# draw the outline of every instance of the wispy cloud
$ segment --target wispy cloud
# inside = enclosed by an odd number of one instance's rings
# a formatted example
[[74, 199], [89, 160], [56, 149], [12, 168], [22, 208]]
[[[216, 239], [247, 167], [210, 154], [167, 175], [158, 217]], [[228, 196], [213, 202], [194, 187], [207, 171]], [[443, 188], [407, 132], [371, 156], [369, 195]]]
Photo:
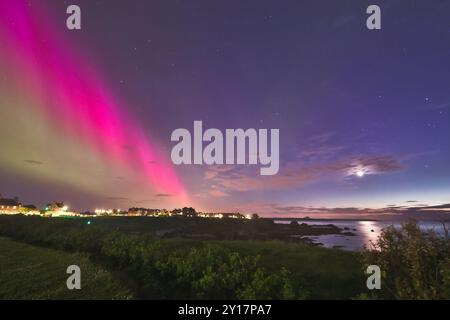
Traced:
[[134, 201], [134, 203], [139, 204], [151, 202], [153, 200], [145, 199], [143, 200], [138, 200]]
[[264, 204], [262, 205], [256, 205], [252, 210], [280, 217], [303, 217], [308, 216], [312, 218], [334, 218], [348, 218], [399, 219], [397, 218], [405, 219], [450, 220], [450, 204], [445, 204], [429, 206], [416, 206], [412, 207], [404, 206], [388, 206], [381, 208], [369, 208], [347, 207], [325, 207], [303, 206], [285, 206], [277, 204]]
[[156, 194], [155, 197], [163, 198], [167, 197], [171, 197], [172, 196], [171, 194], [159, 193], [160, 194]]
[[313, 157], [315, 158], [320, 157], [331, 156], [335, 155], [341, 151], [345, 150], [347, 147], [343, 145], [320, 145], [322, 146], [310, 147], [306, 148], [302, 151], [300, 152], [299, 157], [300, 158], [309, 158]]
[[306, 144], [307, 143], [322, 144], [330, 141], [336, 134], [335, 132], [329, 131], [330, 132], [326, 132], [311, 136], [305, 139]]
[[41, 165], [45, 164], [41, 161], [28, 159], [29, 160], [24, 160], [25, 162], [33, 165]]
[[266, 189], [282, 189], [299, 187], [322, 180], [334, 180], [332, 179], [345, 180], [354, 177], [357, 171], [364, 170], [365, 175], [374, 175], [385, 174], [398, 171], [404, 168], [399, 159], [388, 155], [362, 155], [360, 156], [354, 156], [344, 157], [334, 161], [316, 164], [290, 163], [284, 166], [277, 175], [271, 176], [261, 176], [252, 173], [249, 166], [244, 166], [212, 167], [207, 170], [204, 178], [217, 186], [224, 192], [241, 191], [250, 191]]
[[210, 196], [219, 198], [226, 197], [229, 195], [225, 192], [220, 190], [211, 190], [209, 193]]

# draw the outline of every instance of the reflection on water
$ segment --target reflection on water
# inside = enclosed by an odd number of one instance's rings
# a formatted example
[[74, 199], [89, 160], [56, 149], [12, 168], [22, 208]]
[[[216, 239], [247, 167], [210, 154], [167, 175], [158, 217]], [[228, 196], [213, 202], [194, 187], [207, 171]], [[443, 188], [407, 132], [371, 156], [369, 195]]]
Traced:
[[[321, 220], [319, 221], [299, 221], [299, 223], [305, 223], [309, 225], [322, 225], [333, 224], [340, 228], [342, 228], [344, 232], [351, 232], [355, 234], [355, 236], [338, 235], [331, 235], [313, 236], [307, 237], [318, 243], [322, 243], [324, 247], [332, 248], [333, 247], [338, 247], [345, 250], [358, 251], [362, 249], [364, 245], [370, 245], [370, 242], [376, 241], [381, 232], [382, 229], [388, 226], [400, 227], [402, 222], [370, 221], [357, 221]], [[426, 230], [432, 229], [437, 233], [443, 235], [444, 233], [444, 229], [441, 223], [430, 221], [420, 221], [419, 225], [421, 229]], [[289, 223], [292, 221], [286, 220], [275, 220], [275, 223]]]

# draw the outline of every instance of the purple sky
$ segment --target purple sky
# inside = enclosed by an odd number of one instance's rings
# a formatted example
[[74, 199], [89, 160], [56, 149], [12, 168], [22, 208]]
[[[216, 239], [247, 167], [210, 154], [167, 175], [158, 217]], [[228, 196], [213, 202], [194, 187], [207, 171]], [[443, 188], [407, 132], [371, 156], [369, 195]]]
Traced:
[[[92, 209], [99, 206], [118, 207], [144, 206], [152, 207], [193, 205], [202, 210], [256, 212], [264, 215], [356, 217], [402, 215], [434, 218], [436, 213], [450, 212], [450, 186], [450, 1], [376, 1], [382, 11], [382, 30], [370, 31], [366, 28], [366, 7], [374, 1], [263, 1], [209, 1], [77, 0], [71, 1], [29, 0], [29, 11], [39, 10], [37, 18], [56, 29], [62, 43], [94, 64], [104, 84], [120, 102], [121, 111], [137, 121], [133, 126], [155, 145], [164, 159], [164, 170], [173, 170], [189, 197], [179, 197], [180, 187], [171, 186], [166, 190], [158, 190], [159, 177], [150, 182], [150, 187], [137, 183], [134, 164], [128, 164], [117, 171], [108, 162], [108, 171], [94, 179], [89, 172], [97, 172], [104, 162], [68, 163], [63, 159], [51, 163], [37, 151], [26, 157], [13, 153], [14, 162], [0, 161], [0, 192], [6, 196], [19, 195], [24, 202], [42, 203], [52, 200], [64, 200], [79, 209]], [[194, 120], [202, 120], [205, 128], [280, 128], [280, 172], [274, 176], [260, 177], [259, 166], [174, 166], [170, 163], [171, 133], [176, 128], [192, 129]], [[82, 10], [82, 31], [65, 31], [65, 9], [68, 4], [78, 4]], [[2, 136], [0, 147], [21, 148], [22, 134], [8, 131], [8, 137]], [[59, 180], [47, 171], [72, 172], [83, 181], [75, 185], [69, 176]], [[32, 144], [53, 144], [61, 153], [65, 153], [64, 144], [53, 139], [39, 139]], [[4, 97], [0, 109], [1, 115], [11, 115], [14, 107]], [[133, 156], [140, 142], [131, 140], [122, 147]], [[0, 88], [6, 93], [13, 80], [9, 77], [0, 82]], [[9, 64], [0, 53], [0, 66]], [[356, 175], [358, 170], [365, 171], [363, 178]], [[28, 117], [26, 111], [14, 117]], [[95, 183], [95, 190], [84, 187]], [[79, 77], [88, 73], [82, 70]]]

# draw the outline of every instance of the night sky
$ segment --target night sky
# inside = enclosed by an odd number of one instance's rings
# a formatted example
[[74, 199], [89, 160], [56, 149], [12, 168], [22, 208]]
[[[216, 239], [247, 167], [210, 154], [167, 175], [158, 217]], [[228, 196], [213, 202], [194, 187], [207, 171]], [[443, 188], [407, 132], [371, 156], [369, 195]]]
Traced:
[[[200, 210], [254, 212], [267, 216], [366, 217], [407, 217], [434, 218], [450, 211], [450, 1], [360, 1], [313, 0], [309, 1], [219, 0], [172, 1], [116, 0], [102, 1], [0, 0], [0, 193], [6, 197], [19, 196], [22, 202], [40, 205], [58, 199], [79, 210], [91, 210], [97, 207], [127, 208], [132, 207], [168, 208], [193, 206]], [[273, 176], [259, 176], [259, 166], [240, 166], [172, 165], [170, 133], [179, 127], [192, 130], [194, 120], [202, 120], [204, 128], [280, 128], [280, 172]], [[70, 31], [66, 29], [66, 7], [71, 4], [80, 5], [82, 13], [82, 29]], [[368, 30], [366, 9], [371, 3], [381, 6], [382, 30]]]

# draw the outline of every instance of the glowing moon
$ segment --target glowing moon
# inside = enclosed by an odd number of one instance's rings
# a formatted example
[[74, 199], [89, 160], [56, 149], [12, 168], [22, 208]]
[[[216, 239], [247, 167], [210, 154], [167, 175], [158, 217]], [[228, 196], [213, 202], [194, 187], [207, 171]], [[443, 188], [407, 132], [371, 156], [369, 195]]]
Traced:
[[358, 170], [357, 172], [356, 170], [356, 175], [359, 177], [363, 177], [365, 174], [366, 173], [362, 170]]

